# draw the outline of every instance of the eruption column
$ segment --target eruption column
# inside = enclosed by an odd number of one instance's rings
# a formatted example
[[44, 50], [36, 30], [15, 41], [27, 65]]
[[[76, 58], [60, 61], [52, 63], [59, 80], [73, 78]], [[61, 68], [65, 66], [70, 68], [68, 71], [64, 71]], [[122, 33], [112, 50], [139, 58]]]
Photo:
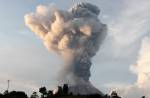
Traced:
[[36, 12], [34, 13], [27, 14], [25, 17], [25, 21], [26, 25], [42, 39], [46, 47], [51, 51], [55, 52], [61, 56], [63, 57], [66, 62], [67, 63], [63, 71], [61, 81], [71, 84], [70, 89], [73, 93], [87, 94], [94, 93], [101, 93], [97, 89], [93, 87], [89, 80], [90, 76], [91, 76], [90, 72], [91, 62], [91, 58], [96, 55], [96, 53], [99, 49], [100, 45], [104, 39], [106, 35], [107, 28], [105, 24], [102, 24], [98, 18], [100, 11], [96, 6], [89, 3], [82, 3], [74, 6], [68, 11], [60, 10], [55, 7], [51, 5], [46, 7], [42, 5], [38, 6]]

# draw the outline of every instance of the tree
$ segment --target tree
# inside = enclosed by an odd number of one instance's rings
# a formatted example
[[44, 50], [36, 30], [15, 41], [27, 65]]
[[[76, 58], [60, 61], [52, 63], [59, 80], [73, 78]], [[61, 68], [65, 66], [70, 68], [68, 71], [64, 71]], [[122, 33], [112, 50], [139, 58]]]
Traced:
[[41, 96], [41, 98], [46, 98], [47, 96], [47, 92], [46, 87], [41, 87], [40, 89], [39, 87], [39, 91], [42, 95]]
[[33, 92], [30, 98], [39, 98], [38, 94], [36, 93], [38, 92]]
[[145, 96], [142, 96], [142, 98], [145, 98]]
[[69, 84], [64, 84], [63, 87], [63, 93], [64, 95], [68, 95], [69, 90], [68, 85]]
[[110, 94], [110, 98], [121, 98], [120, 95], [119, 97], [116, 91], [112, 91], [111, 96]]

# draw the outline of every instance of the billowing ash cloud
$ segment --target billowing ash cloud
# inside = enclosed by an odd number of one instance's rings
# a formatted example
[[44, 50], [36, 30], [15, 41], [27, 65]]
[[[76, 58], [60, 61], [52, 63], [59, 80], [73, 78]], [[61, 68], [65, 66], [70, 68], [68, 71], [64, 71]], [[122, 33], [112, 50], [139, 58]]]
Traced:
[[[42, 39], [46, 47], [51, 51], [55, 52], [63, 57], [67, 64], [64, 69], [63, 75], [62, 76], [61, 81], [71, 84], [71, 88], [74, 93], [82, 93], [82, 94], [91, 93], [95, 93], [99, 92], [98, 90], [93, 87], [89, 81], [90, 76], [91, 58], [96, 55], [96, 53], [99, 49], [100, 45], [104, 39], [106, 35], [106, 31], [107, 29], [105, 24], [102, 24], [98, 18], [98, 16], [100, 12], [99, 8], [89, 3], [84, 3], [80, 4], [77, 4], [67, 11], [61, 10], [53, 6], [47, 6], [39, 5], [37, 8], [35, 13], [31, 13], [26, 15], [25, 17], [25, 21], [26, 25]], [[80, 92], [79, 91], [78, 89], [80, 89]]]

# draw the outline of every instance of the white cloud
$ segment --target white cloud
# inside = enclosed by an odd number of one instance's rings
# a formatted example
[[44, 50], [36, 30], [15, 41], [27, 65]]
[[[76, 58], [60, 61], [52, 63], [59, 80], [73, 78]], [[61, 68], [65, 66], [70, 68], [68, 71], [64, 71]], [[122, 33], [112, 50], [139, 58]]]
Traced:
[[150, 1], [146, 0], [131, 0], [133, 1], [129, 0], [126, 0], [126, 4], [124, 9], [120, 11], [120, 13], [114, 20], [110, 25], [110, 31], [116, 40], [120, 45], [127, 45], [134, 42], [135, 41], [139, 38], [147, 33], [148, 33], [150, 22], [150, 12], [149, 14], [150, 8]]
[[[126, 3], [124, 9], [121, 9], [118, 15], [110, 21], [108, 22], [109, 30], [110, 35], [113, 39], [112, 43], [108, 43], [110, 44], [112, 54], [109, 56], [113, 58], [114, 57], [119, 60], [120, 58], [124, 57], [126, 57], [122, 59], [126, 60], [128, 58], [133, 58], [135, 59], [131, 59], [134, 63], [127, 65], [127, 66], [131, 65], [136, 64], [136, 66], [131, 66], [130, 68], [132, 72], [136, 73], [137, 77], [137, 81], [132, 85], [133, 84], [128, 85], [124, 85], [124, 83], [120, 83], [116, 82], [112, 83], [107, 83], [106, 87], [115, 88], [117, 88], [120, 94], [124, 96], [124, 98], [128, 98], [135, 97], [133, 98], [140, 97], [143, 95], [150, 96], [150, 83], [150, 51], [149, 53], [150, 47], [150, 38], [146, 36], [148, 36], [150, 29], [150, 12], [149, 14], [150, 8], [150, 1], [148, 0], [126, 0]], [[142, 45], [141, 43], [142, 40]], [[139, 52], [139, 56], [138, 54]], [[137, 62], [136, 60], [137, 58]]]
[[[137, 48], [136, 43], [140, 43], [138, 41], [142, 39], [142, 37], [149, 33], [150, 19], [150, 12], [149, 14], [150, 8], [150, 1], [148, 0], [126, 0], [126, 1], [122, 3], [125, 3], [120, 5], [124, 6], [123, 8], [119, 10], [117, 15], [116, 16], [108, 17], [110, 18], [109, 21], [105, 20], [107, 22], [109, 35], [110, 36], [114, 39], [113, 40], [111, 44], [113, 50], [112, 51], [113, 54], [112, 55], [116, 57], [120, 57], [120, 58], [124, 56], [128, 58], [129, 56], [127, 55], [133, 54], [131, 53], [137, 52], [138, 49], [134, 49]], [[112, 11], [113, 13], [113, 10], [118, 10], [114, 8]], [[124, 54], [122, 53], [125, 52]]]
[[145, 37], [142, 41], [141, 48], [139, 52], [138, 61], [137, 59], [137, 64], [133, 66], [131, 66], [132, 71], [137, 74], [137, 82], [136, 80], [135, 84], [128, 86], [124, 87], [123, 89], [123, 86], [120, 90], [121, 94], [125, 97], [123, 98], [132, 98], [130, 97], [134, 98], [142, 96], [150, 97], [150, 83], [149, 85], [150, 81], [150, 37]]

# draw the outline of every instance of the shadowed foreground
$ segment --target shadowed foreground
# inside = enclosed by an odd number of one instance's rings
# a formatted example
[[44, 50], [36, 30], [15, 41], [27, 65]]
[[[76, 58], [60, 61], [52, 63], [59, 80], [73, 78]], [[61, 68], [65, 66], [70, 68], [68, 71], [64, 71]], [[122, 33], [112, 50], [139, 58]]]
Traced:
[[101, 93], [97, 94], [91, 94], [85, 95], [77, 94], [73, 94], [69, 89], [68, 84], [64, 84], [63, 86], [57, 86], [59, 87], [55, 90], [47, 90], [46, 87], [42, 87], [40, 88], [39, 89], [40, 94], [41, 92], [40, 97], [37, 92], [33, 92], [30, 96], [31, 97], [27, 96], [27, 94], [25, 92], [21, 91], [10, 91], [9, 93], [9, 90], [6, 90], [2, 95], [0, 92], [0, 98], [122, 98], [118, 96], [116, 92], [111, 92], [113, 93], [109, 96], [110, 95], [105, 95]]
[[[110, 95], [106, 94], [100, 94], [102, 93], [96, 94], [83, 95], [79, 94], [73, 94], [73, 93], [69, 91], [69, 88], [67, 84], [64, 84], [63, 87], [59, 86], [58, 86], [57, 90], [47, 90], [46, 87], [43, 87], [39, 88], [39, 90], [40, 94], [41, 92], [40, 97], [37, 92], [33, 92], [30, 96], [26, 96], [28, 95], [24, 92], [22, 91], [10, 91], [10, 93], [7, 89], [2, 95], [0, 92], [0, 98], [122, 98], [119, 96], [118, 95], [116, 91], [112, 91], [112, 92]], [[142, 98], [145, 98], [145, 96], [142, 96]]]

